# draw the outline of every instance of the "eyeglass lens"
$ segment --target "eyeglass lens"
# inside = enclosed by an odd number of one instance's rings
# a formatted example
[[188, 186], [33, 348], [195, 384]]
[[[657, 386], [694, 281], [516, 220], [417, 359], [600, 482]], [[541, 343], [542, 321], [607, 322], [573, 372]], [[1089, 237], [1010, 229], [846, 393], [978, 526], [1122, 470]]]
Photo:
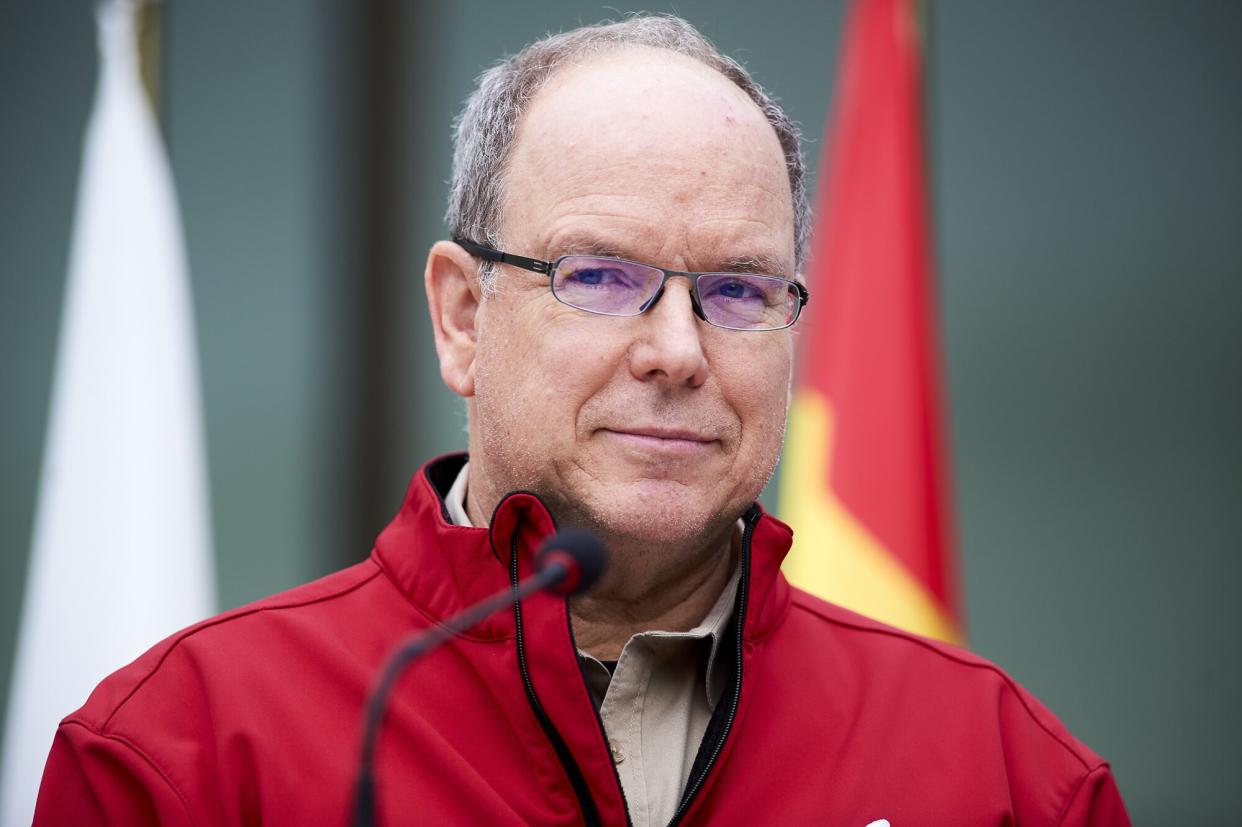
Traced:
[[[605, 315], [626, 316], [637, 315], [645, 311], [663, 283], [663, 271], [651, 266], [614, 259], [584, 256], [566, 256], [559, 261], [552, 277], [552, 289], [559, 301], [579, 309]], [[784, 328], [792, 323], [799, 307], [799, 298], [787, 280], [753, 274], [703, 274], [698, 277], [697, 288], [703, 314], [710, 323], [726, 328], [755, 330]]]

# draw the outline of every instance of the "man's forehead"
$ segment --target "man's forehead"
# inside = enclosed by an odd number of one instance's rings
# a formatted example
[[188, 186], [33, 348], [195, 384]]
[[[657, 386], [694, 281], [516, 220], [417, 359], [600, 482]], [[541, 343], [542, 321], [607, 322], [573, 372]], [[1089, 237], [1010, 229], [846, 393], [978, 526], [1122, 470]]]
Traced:
[[588, 153], [596, 146], [605, 151], [623, 150], [626, 145], [644, 146], [655, 163], [661, 159], [660, 143], [650, 140], [658, 136], [661, 141], [728, 141], [766, 139], [775, 153], [781, 153], [775, 133], [761, 111], [743, 91], [716, 70], [681, 54], [645, 47], [628, 47], [581, 60], [558, 70], [532, 99], [519, 127], [515, 151], [538, 151], [540, 147], [571, 143], [579, 152]]
[[521, 124], [508, 171], [503, 209], [503, 224], [534, 253], [553, 259], [569, 252], [629, 258], [676, 269], [765, 272], [788, 275], [793, 268], [792, 201], [783, 151], [771, 124], [748, 96], [720, 72], [682, 55], [646, 48], [620, 50], [562, 70], [534, 97]]

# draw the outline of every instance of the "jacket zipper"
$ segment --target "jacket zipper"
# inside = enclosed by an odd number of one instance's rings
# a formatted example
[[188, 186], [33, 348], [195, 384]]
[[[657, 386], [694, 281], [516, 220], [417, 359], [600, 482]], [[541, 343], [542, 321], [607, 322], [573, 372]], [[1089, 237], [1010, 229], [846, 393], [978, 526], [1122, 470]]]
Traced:
[[[576, 794], [585, 824], [589, 827], [599, 827], [601, 823], [597, 808], [580, 768], [536, 695], [526, 662], [520, 601], [514, 600], [514, 607], [518, 662], [528, 701], [536, 717], [558, 756]], [[517, 532], [515, 531], [511, 540], [510, 573], [512, 587], [516, 590], [518, 582], [518, 561]]]
[[[633, 827], [633, 823], [628, 807], [629, 807], [624, 788], [621, 782], [619, 771], [614, 761], [609, 761], [622, 801], [626, 827]], [[611, 757], [611, 747], [603, 721], [598, 709], [592, 704], [594, 714], [601, 740]], [[573, 633], [573, 628], [567, 612], [567, 622], [570, 638], [574, 645], [575, 655], [579, 651], [576, 645], [576, 640]], [[580, 664], [579, 671], [582, 676], [583, 683], [589, 695], [591, 690]]]
[[[727, 715], [721, 735], [701, 773], [690, 784], [668, 827], [673, 827], [680, 823], [710, 774], [731, 732], [740, 702], [742, 680], [744, 628], [748, 601], [751, 548], [754, 528], [759, 518], [758, 510], [747, 514], [739, 564], [742, 568], [739, 584], [739, 595], [735, 652], [735, 677]], [[526, 662], [520, 602], [515, 600], [514, 609], [519, 668], [529, 703], [541, 726], [552, 744], [577, 796], [584, 821], [589, 827], [597, 827], [601, 824], [597, 808], [580, 768], [536, 695]], [[519, 582], [517, 536], [515, 531], [511, 539], [510, 562], [510, 578], [514, 590]], [[626, 824], [632, 823], [626, 806]], [[606, 738], [600, 721], [601, 737]]]
[[668, 826], [673, 827], [680, 823], [710, 774], [730, 734], [739, 707], [743, 675], [743, 644], [748, 597], [752, 535], [759, 515], [756, 509], [747, 515], [741, 550], [739, 587], [735, 654], [736, 672], [727, 715], [721, 735], [701, 773], [695, 778], [687, 789], [678, 808]]

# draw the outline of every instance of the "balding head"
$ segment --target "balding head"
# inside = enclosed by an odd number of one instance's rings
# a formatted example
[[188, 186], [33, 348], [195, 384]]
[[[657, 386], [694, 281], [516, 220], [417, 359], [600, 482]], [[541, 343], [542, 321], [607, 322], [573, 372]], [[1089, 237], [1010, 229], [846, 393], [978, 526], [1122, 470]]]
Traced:
[[[793, 227], [795, 267], [801, 271], [809, 228], [809, 213], [799, 132], [782, 108], [755, 82], [741, 65], [721, 53], [687, 21], [671, 16], [636, 16], [621, 22], [587, 26], [539, 40], [482, 74], [456, 125], [452, 180], [446, 220], [452, 234], [501, 245], [500, 227], [503, 198], [514, 142], [530, 103], [548, 80], [566, 67], [620, 48], [646, 47], [682, 55], [718, 73], [750, 99], [770, 125], [780, 147], [788, 179]], [[484, 279], [490, 281], [490, 267], [483, 268]]]
[[[796, 250], [792, 204], [780, 143], [760, 109], [736, 86], [713, 69], [684, 55], [648, 47], [626, 47], [584, 58], [556, 73], [531, 100], [510, 153], [498, 229], [509, 248], [532, 251], [550, 259], [567, 252], [584, 252], [584, 243], [603, 251], [641, 253], [672, 268], [708, 270], [748, 256], [787, 276], [794, 274]], [[745, 221], [734, 214], [739, 204], [746, 205]]]

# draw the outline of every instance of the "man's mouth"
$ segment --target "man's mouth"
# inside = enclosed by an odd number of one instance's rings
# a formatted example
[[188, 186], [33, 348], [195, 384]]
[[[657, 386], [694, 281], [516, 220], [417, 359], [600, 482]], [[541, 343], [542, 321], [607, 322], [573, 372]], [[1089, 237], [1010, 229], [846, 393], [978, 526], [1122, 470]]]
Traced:
[[644, 425], [640, 426], [621, 426], [601, 429], [602, 432], [623, 445], [644, 452], [653, 452], [671, 456], [690, 456], [699, 455], [718, 445], [719, 441], [715, 435], [688, 428]]

